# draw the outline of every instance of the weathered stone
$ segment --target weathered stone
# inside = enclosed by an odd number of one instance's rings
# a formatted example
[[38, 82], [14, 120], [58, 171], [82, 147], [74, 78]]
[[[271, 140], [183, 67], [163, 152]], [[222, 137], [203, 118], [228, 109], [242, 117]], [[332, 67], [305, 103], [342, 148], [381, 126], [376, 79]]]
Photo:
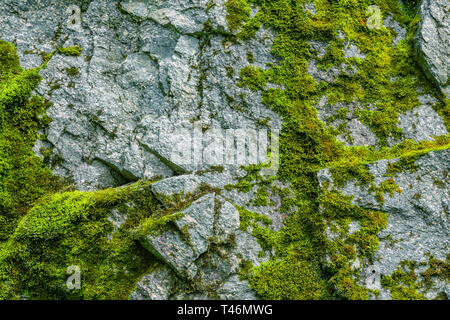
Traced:
[[219, 210], [219, 216], [216, 222], [216, 232], [225, 239], [236, 232], [235, 231], [239, 229], [240, 223], [240, 218], [239, 213], [235, 206], [226, 200], [221, 206]]
[[183, 216], [174, 223], [178, 230], [170, 229], [159, 235], [150, 234], [140, 239], [141, 244], [157, 257], [166, 263], [172, 268], [181, 276], [185, 276], [189, 278], [193, 278], [197, 272], [197, 268], [194, 263], [196, 259], [208, 249], [209, 238], [213, 236], [214, 212], [214, 194], [209, 194], [192, 203], [188, 208], [182, 211]]
[[182, 237], [178, 231], [169, 230], [158, 236], [149, 235], [140, 239], [140, 243], [149, 251], [168, 265], [181, 277], [193, 278], [197, 274], [197, 269], [193, 262], [197, 257], [197, 255], [192, 248]]
[[434, 140], [434, 136], [440, 136], [448, 134], [445, 124], [441, 117], [432, 109], [432, 104], [438, 102], [426, 97], [421, 97], [423, 104], [419, 107], [399, 115], [399, 120], [398, 127], [403, 130], [404, 139], [411, 139], [417, 141], [429, 140], [430, 141]]
[[197, 176], [193, 175], [185, 175], [183, 176], [179, 176], [173, 177], [159, 181], [155, 183], [151, 186], [152, 190], [155, 195], [163, 204], [168, 205], [172, 203], [174, 196], [179, 195], [185, 197], [189, 194], [194, 194], [200, 188], [201, 184], [201, 180]]
[[143, 277], [138, 283], [134, 292], [130, 296], [130, 300], [164, 300], [168, 299], [170, 295], [170, 291], [174, 281], [172, 272], [168, 267], [164, 266], [160, 266], [157, 270]]
[[256, 300], [256, 297], [253, 291], [249, 287], [248, 281], [240, 280], [238, 274], [229, 278], [222, 286], [218, 291], [218, 295], [219, 295], [221, 299], [228, 300]]
[[[354, 197], [352, 202], [364, 208], [379, 210], [388, 213], [388, 227], [379, 233], [380, 247], [377, 252], [373, 268], [381, 275], [389, 275], [396, 270], [401, 261], [413, 261], [426, 263], [428, 260], [427, 253], [432, 254], [435, 258], [445, 260], [450, 244], [449, 218], [450, 206], [449, 196], [450, 182], [448, 175], [450, 168], [449, 164], [450, 150], [433, 151], [417, 159], [415, 163], [416, 171], [404, 171], [395, 175], [394, 180], [402, 192], [394, 192], [391, 198], [387, 193], [384, 198], [384, 204], [377, 201], [373, 193], [369, 192], [367, 187], [358, 184], [354, 181], [349, 182], [340, 190], [344, 194]], [[394, 163], [399, 159], [383, 160], [366, 165], [375, 178], [374, 182], [378, 186], [382, 182], [388, 179], [385, 175], [389, 162]], [[322, 185], [326, 181], [331, 182], [330, 189], [333, 181], [328, 169], [319, 172], [318, 177]], [[442, 290], [443, 282], [437, 282], [429, 295], [435, 295]], [[390, 297], [389, 293], [384, 289], [381, 299]], [[376, 283], [371, 286], [379, 290], [380, 284]], [[372, 279], [366, 283], [372, 283]]]
[[419, 13], [421, 20], [415, 39], [416, 43], [416, 48], [418, 55], [418, 60], [426, 74], [439, 86], [448, 99], [450, 95], [449, 77], [450, 71], [449, 57], [450, 39], [450, 3], [446, 0], [423, 0], [420, 6]]
[[[270, 259], [270, 252], [264, 252], [250, 229], [246, 233], [239, 229], [240, 219], [236, 205], [266, 216], [272, 221], [271, 230], [280, 231], [288, 214], [281, 211], [281, 197], [269, 191], [267, 206], [253, 203], [258, 185], [246, 194], [225, 186], [234, 184], [247, 173], [236, 165], [223, 168], [205, 162], [201, 153], [179, 154], [179, 147], [190, 148], [195, 123], [200, 122], [202, 134], [207, 128], [232, 129], [242, 128], [257, 129], [262, 119], [275, 129], [281, 129], [281, 117], [261, 102], [263, 94], [237, 85], [241, 68], [250, 66], [267, 69], [267, 65], [281, 63], [271, 55], [276, 33], [262, 26], [251, 40], [230, 41], [225, 0], [216, 0], [212, 6], [210, 0], [130, 1], [106, 0], [78, 1], [82, 10], [81, 24], [70, 25], [67, 1], [53, 0], [28, 1], [6, 0], [0, 4], [0, 38], [16, 44], [23, 68], [36, 67], [42, 65], [42, 53], [77, 44], [83, 48], [82, 56], [76, 57], [56, 53], [41, 73], [43, 80], [36, 92], [53, 103], [46, 114], [54, 120], [38, 133], [48, 138], [35, 144], [34, 152], [42, 157], [41, 148], [53, 149], [53, 158], [61, 160], [52, 167], [53, 174], [71, 179], [78, 190], [94, 190], [117, 186], [141, 179], [158, 180], [150, 189], [168, 210], [175, 201], [195, 197], [203, 184], [219, 190], [220, 196], [206, 195], [184, 210], [184, 217], [168, 226], [168, 230], [159, 235], [149, 235], [140, 242], [165, 264], [141, 279], [131, 299], [221, 298], [226, 299], [255, 299], [247, 281], [240, 280], [238, 274], [242, 263], [248, 261], [257, 266]], [[428, 251], [442, 259], [448, 244], [448, 159], [448, 152], [439, 151], [418, 159], [418, 172], [404, 172], [394, 177], [404, 193], [386, 197], [383, 206], [365, 189], [351, 183], [341, 189], [345, 194], [354, 195], [354, 203], [389, 213], [388, 227], [380, 235], [382, 241], [375, 265], [368, 267], [357, 259], [351, 268], [362, 270], [362, 282], [369, 288], [381, 290], [381, 299], [391, 297], [380, 285], [380, 275], [390, 274], [402, 259], [424, 260], [424, 253]], [[448, 96], [448, 4], [443, 0], [423, 0], [419, 13], [422, 18], [416, 39], [421, 65]], [[344, 133], [339, 133], [336, 138], [347, 146], [376, 146], [379, 140], [370, 127], [357, 116], [357, 110], [374, 109], [376, 104], [363, 105], [359, 102], [330, 104], [324, 95], [316, 104], [319, 117], [331, 130], [345, 125]], [[443, 120], [433, 108], [437, 100], [430, 96], [421, 96], [421, 106], [399, 114], [398, 127], [403, 130], [402, 138], [387, 140], [391, 146], [407, 139], [422, 141], [448, 133]], [[343, 30], [338, 30], [338, 38], [342, 40], [345, 63], [323, 70], [317, 66], [326, 53], [329, 43], [310, 39], [313, 57], [308, 63], [308, 71], [319, 86], [322, 81], [332, 85], [340, 77], [353, 77], [358, 70], [351, 59], [366, 59], [365, 50], [348, 41]], [[394, 46], [406, 37], [406, 29], [389, 14], [383, 24], [395, 33]], [[381, 160], [369, 166], [377, 185], [384, 181], [388, 160]], [[127, 214], [115, 208], [109, 218], [116, 232], [126, 222]], [[302, 4], [308, 15], [316, 15], [320, 9], [312, 2]], [[431, 294], [450, 290], [442, 282], [435, 282]], [[332, 180], [328, 169], [319, 173], [320, 182]], [[183, 284], [196, 284], [198, 292], [183, 292]], [[285, 90], [283, 84], [267, 83], [267, 89]], [[65, 69], [73, 67], [79, 71], [79, 75], [69, 76]], [[334, 117], [342, 107], [349, 109], [345, 117]], [[353, 222], [349, 225], [351, 233], [358, 231], [361, 225]], [[181, 284], [178, 294], [171, 295], [173, 286]], [[252, 4], [251, 17], [255, 16], [260, 9]], [[290, 187], [277, 181], [272, 185], [286, 189]], [[200, 141], [204, 148], [208, 141]], [[216, 32], [209, 32], [211, 26]]]
[[208, 248], [209, 239], [213, 236], [214, 215], [215, 203], [215, 194], [208, 194], [194, 202], [186, 210], [182, 211], [183, 217], [176, 221], [175, 224], [178, 228], [189, 240], [191, 246], [194, 250], [197, 256], [203, 254]]
[[[236, 43], [224, 50], [222, 46], [225, 37], [217, 33], [204, 45], [200, 40], [204, 22], [209, 19], [213, 27], [225, 30], [227, 26], [224, 1], [220, 1], [209, 9], [205, 0], [186, 2], [111, 1], [99, 0], [84, 3], [80, 26], [68, 28], [67, 5], [62, 1], [49, 1], [29, 2], [25, 6], [14, 0], [9, 0], [1, 6], [2, 28], [0, 38], [17, 44], [19, 56], [25, 67], [35, 67], [42, 63], [40, 51], [50, 52], [59, 47], [77, 44], [83, 48], [81, 57], [69, 57], [56, 54], [41, 73], [44, 79], [37, 92], [55, 105], [46, 112], [54, 121], [41, 133], [48, 135], [48, 144], [62, 160], [53, 169], [56, 174], [72, 179], [79, 190], [90, 190], [114, 186], [144, 178], [168, 177], [194, 170], [211, 169], [208, 163], [195, 164], [172, 160], [173, 150], [182, 129], [192, 130], [191, 119], [197, 119], [207, 126], [223, 128], [255, 127], [256, 120], [268, 117], [279, 127], [280, 117], [262, 105], [260, 95], [236, 86], [238, 71], [249, 64], [246, 58], [247, 52], [252, 51], [255, 57], [255, 66], [263, 67], [274, 60], [269, 50], [275, 36], [272, 31], [261, 29], [249, 43]], [[74, 77], [69, 77], [64, 70], [74, 66], [80, 73]], [[234, 67], [236, 74], [233, 78], [226, 77], [229, 65]], [[235, 110], [234, 105], [248, 105], [248, 112]], [[228, 101], [228, 97], [240, 97], [234, 102]], [[35, 149], [38, 154], [42, 142], [38, 142]], [[115, 30], [111, 25], [120, 26]], [[60, 34], [68, 35], [64, 39]]]

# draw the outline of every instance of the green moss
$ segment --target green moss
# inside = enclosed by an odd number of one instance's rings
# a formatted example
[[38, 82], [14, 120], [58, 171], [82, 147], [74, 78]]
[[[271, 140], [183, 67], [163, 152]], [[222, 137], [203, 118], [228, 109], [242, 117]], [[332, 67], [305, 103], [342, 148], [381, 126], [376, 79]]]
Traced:
[[[18, 64], [18, 58], [13, 46], [2, 42], [0, 55], [4, 61], [0, 76], [0, 261], [0, 298], [9, 299], [24, 295], [29, 299], [126, 299], [139, 278], [156, 264], [152, 256], [135, 241], [133, 237], [136, 227], [154, 215], [161, 214], [146, 183], [122, 188], [93, 192], [74, 192], [56, 193], [63, 188], [70, 190], [64, 183], [54, 176], [41, 159], [35, 156], [32, 149], [38, 136], [38, 129], [52, 120], [43, 113], [50, 104], [41, 98], [30, 95], [41, 79], [38, 72], [41, 68], [22, 70]], [[128, 218], [125, 224], [110, 237], [114, 227], [107, 218], [112, 208], [131, 200], [137, 205], [127, 209]], [[82, 273], [82, 290], [66, 291], [64, 284], [68, 277], [67, 268], [70, 264], [80, 266]], [[46, 158], [50, 159], [51, 155], [47, 154]]]
[[420, 287], [417, 280], [418, 280], [417, 276], [415, 273], [415, 265], [409, 263], [403, 262], [401, 266], [389, 276], [382, 277], [381, 282], [382, 286], [390, 290], [391, 296], [393, 300], [425, 300], [425, 296], [417, 291]]
[[252, 212], [242, 207], [238, 206], [237, 207], [238, 211], [240, 215], [240, 229], [243, 231], [248, 231], [249, 226], [255, 226], [259, 223], [261, 223], [267, 226], [273, 223], [272, 222], [268, 217], [254, 212]]
[[[396, 270], [390, 275], [382, 277], [381, 282], [382, 286], [390, 291], [393, 300], [426, 300], [426, 299], [424, 294], [430, 290], [434, 280], [438, 279], [448, 283], [450, 280], [450, 255], [447, 256], [445, 261], [437, 259], [432, 254], [427, 254], [428, 262], [402, 261]], [[419, 273], [418, 270], [419, 267], [426, 268], [425, 270]], [[441, 295], [438, 294], [436, 299], [440, 299]]]
[[[24, 105], [30, 96], [33, 89], [36, 88], [41, 79], [39, 73], [39, 69], [30, 69], [22, 72], [8, 81], [8, 83], [4, 85], [0, 94], [0, 111], [5, 110], [11, 114], [18, 113], [22, 105]], [[6, 117], [6, 113], [2, 113], [2, 117]]]
[[283, 261], [272, 260], [253, 269], [252, 273], [249, 279], [252, 287], [261, 299], [272, 300], [317, 300], [324, 297], [325, 287], [323, 282], [313, 270], [315, 270], [314, 266], [305, 261], [295, 259], [293, 256]]
[[[361, 261], [365, 259], [372, 261], [379, 244], [378, 233], [386, 227], [387, 223], [387, 215], [382, 212], [364, 209], [351, 203], [352, 197], [346, 196], [335, 190], [331, 191], [325, 191], [320, 200], [322, 211], [328, 225], [337, 236], [334, 240], [329, 240], [326, 245], [327, 251], [331, 261], [326, 266], [327, 272], [332, 275], [329, 281], [334, 285], [337, 290], [334, 294], [341, 298], [356, 299], [368, 299], [369, 293], [376, 294], [376, 292], [366, 289], [358, 284], [359, 274], [350, 268], [358, 257]], [[353, 221], [357, 221], [360, 227], [358, 231], [350, 234], [348, 224]]]
[[80, 72], [78, 68], [74, 67], [69, 67], [71, 68], [66, 68], [65, 70], [68, 75], [73, 77], [74, 76], [80, 75], [79, 74]]
[[268, 199], [269, 193], [267, 189], [267, 187], [262, 185], [258, 188], [256, 193], [256, 197], [253, 201], [254, 205], [259, 206], [267, 206], [269, 203]]
[[391, 178], [382, 182], [379, 187], [374, 186], [373, 184], [369, 190], [370, 191], [375, 192], [375, 197], [378, 202], [383, 205], [385, 201], [384, 200], [384, 194], [388, 193], [387, 194], [391, 197], [395, 194], [393, 192], [402, 193], [402, 189], [399, 188], [399, 185], [396, 184], [393, 178]]
[[23, 70], [21, 69], [19, 62], [19, 58], [16, 52], [16, 48], [10, 43], [4, 41], [0, 41], [0, 74], [1, 76], [0, 81], [3, 81], [9, 77], [19, 73]]
[[[55, 194], [42, 200], [30, 210], [28, 214], [21, 220], [13, 234], [0, 251], [0, 278], [3, 283], [7, 283], [8, 289], [0, 293], [3, 298], [17, 294], [26, 294], [28, 299], [126, 299], [133, 289], [136, 281], [156, 263], [151, 255], [134, 241], [132, 229], [156, 212], [155, 201], [145, 184], [138, 184], [128, 187], [92, 192], [74, 192]], [[113, 234], [113, 225], [108, 219], [111, 209], [132, 199], [135, 205], [133, 209], [127, 207], [128, 222]], [[72, 265], [80, 266], [82, 274], [82, 286], [80, 290], [68, 291], [64, 285], [68, 275], [65, 269]]]
[[264, 89], [266, 85], [267, 80], [264, 72], [261, 70], [257, 68], [250, 66], [242, 69], [240, 73], [240, 80], [239, 85], [248, 87], [252, 90], [255, 91]]
[[239, 28], [243, 23], [249, 19], [251, 12], [250, 8], [248, 4], [247, 0], [228, 0], [225, 4], [227, 11], [227, 16], [226, 18], [228, 22], [229, 28], [233, 31]]
[[[239, 86], [262, 92], [263, 104], [282, 115], [283, 125], [280, 140], [280, 169], [276, 178], [289, 184], [291, 192], [271, 187], [275, 178], [267, 179], [259, 175], [260, 166], [250, 166], [245, 177], [232, 187], [245, 193], [257, 187], [255, 205], [267, 205], [268, 189], [278, 193], [282, 199], [282, 212], [287, 213], [284, 227], [278, 231], [269, 230], [270, 219], [239, 207], [242, 230], [252, 232], [264, 250], [274, 254], [270, 260], [256, 268], [248, 263], [242, 266], [243, 273], [259, 297], [266, 299], [311, 299], [330, 298], [367, 299], [372, 292], [358, 284], [358, 274], [350, 267], [357, 258], [371, 260], [378, 247], [378, 233], [386, 226], [387, 216], [383, 213], [358, 207], [336, 189], [322, 190], [317, 179], [317, 170], [330, 167], [337, 187], [351, 181], [367, 186], [382, 204], [384, 197], [399, 191], [394, 179], [396, 174], [404, 170], [414, 170], [416, 158], [433, 150], [449, 149], [450, 136], [437, 137], [433, 142], [406, 141], [387, 149], [387, 140], [401, 138], [402, 132], [397, 126], [398, 114], [419, 105], [417, 88], [438, 98], [439, 102], [434, 107], [449, 126], [448, 102], [424, 76], [414, 59], [413, 38], [419, 21], [414, 12], [415, 0], [400, 6], [396, 0], [329, 1], [315, 0], [316, 15], [303, 9], [310, 0], [288, 1], [228, 0], [226, 4], [229, 29], [237, 33], [235, 37], [227, 36], [227, 40], [242, 41], [254, 36], [257, 30], [264, 26], [277, 34], [271, 52], [278, 62], [263, 69], [252, 66], [240, 70]], [[63, 186], [31, 151], [40, 126], [52, 120], [42, 115], [48, 105], [43, 99], [30, 96], [40, 80], [38, 73], [55, 53], [43, 54], [44, 65], [38, 69], [22, 70], [14, 46], [5, 42], [0, 43], [0, 297], [16, 297], [19, 293], [31, 298], [60, 298], [109, 299], [126, 298], [138, 278], [158, 263], [135, 241], [146, 234], [164, 231], [170, 222], [180, 218], [179, 209], [189, 202], [174, 198], [173, 210], [162, 210], [148, 193], [130, 187], [89, 193], [73, 192], [57, 193]], [[346, 132], [344, 127], [332, 130], [318, 118], [315, 106], [322, 97], [328, 97], [328, 104], [357, 102], [359, 106], [353, 114], [380, 139], [377, 147], [346, 147], [336, 140], [336, 134]], [[377, 4], [384, 13], [390, 13], [408, 29], [407, 39], [393, 47], [394, 34], [391, 29], [369, 30], [366, 25], [366, 7]], [[382, 281], [396, 298], [421, 298], [416, 281], [410, 271], [400, 270]], [[308, 65], [311, 58], [317, 59], [319, 69], [326, 70], [344, 63], [357, 68], [357, 72], [350, 76], [342, 73], [333, 83], [317, 82], [308, 74]], [[106, 219], [112, 207], [119, 206], [131, 198], [139, 204], [123, 226], [108, 240], [114, 226]], [[68, 265], [79, 265], [84, 273], [82, 290], [67, 292], [61, 285], [67, 277], [66, 269]], [[366, 165], [378, 159], [394, 159], [388, 169], [387, 180], [376, 187]], [[348, 40], [357, 45], [367, 57], [362, 60], [344, 57], [343, 47]], [[319, 59], [309, 43], [310, 39], [330, 42], [326, 55]], [[425, 278], [447, 273], [441, 262], [433, 262]], [[75, 46], [55, 50], [60, 54], [80, 56], [82, 48]], [[349, 235], [349, 225], [351, 221], [359, 223], [361, 229]], [[343, 119], [349, 114], [345, 107], [337, 112], [336, 119]], [[326, 235], [327, 228], [337, 234], [337, 238], [331, 241]], [[258, 13], [252, 18], [250, 5], [258, 5]], [[212, 23], [206, 22], [204, 30], [212, 32]], [[227, 69], [227, 76], [234, 77], [234, 70]], [[268, 82], [282, 89], [267, 88]], [[345, 39], [337, 39], [338, 29]], [[52, 91], [61, 85], [51, 84]], [[323, 256], [328, 256], [331, 262], [324, 261]], [[46, 159], [52, 159], [49, 149]], [[248, 55], [249, 64], [254, 60]]]
[[[169, 223], [179, 220], [183, 217], [183, 213], [177, 213], [164, 215], [162, 217], [154, 216], [148, 218], [144, 221], [140, 225], [138, 230], [134, 232], [134, 238], [137, 239], [144, 237], [150, 234], [154, 235], [158, 235], [164, 232], [167, 228]], [[181, 232], [186, 236], [187, 229], [183, 229], [185, 230]]]
[[234, 68], [229, 66], [227, 66], [226, 69], [226, 73], [228, 78], [233, 78], [235, 73]]
[[431, 288], [433, 280], [438, 279], [447, 283], [450, 283], [450, 254], [447, 254], [446, 259], [442, 260], [436, 259], [433, 255], [429, 254], [428, 257], [429, 259], [428, 264], [428, 268], [424, 271], [420, 273], [423, 279], [423, 287], [427, 290]]
[[73, 46], [71, 46], [63, 48], [62, 47], [57, 49], [57, 52], [67, 56], [80, 56], [82, 51], [82, 48], [77, 45]]
[[247, 51], [247, 60], [249, 63], [253, 63], [255, 62], [255, 58], [253, 53], [249, 51], [248, 53]]
[[13, 232], [18, 221], [38, 199], [55, 191], [60, 188], [61, 182], [51, 174], [50, 170], [45, 167], [41, 160], [34, 155], [32, 148], [37, 137], [38, 129], [42, 121], [41, 116], [49, 104], [40, 97], [29, 97], [40, 81], [39, 69], [22, 70], [15, 49], [2, 41], [3, 55], [8, 57], [9, 64], [2, 65], [2, 72], [0, 76], [0, 187], [0, 243], [7, 240]]
[[[358, 163], [353, 165], [349, 160], [344, 163], [342, 163], [337, 166], [331, 168], [331, 172], [334, 183], [339, 187], [343, 187], [346, 183], [350, 181], [355, 180], [360, 184], [368, 184], [373, 182], [375, 177], [370, 172], [367, 167], [367, 165]], [[355, 160], [354, 158], [350, 160]]]

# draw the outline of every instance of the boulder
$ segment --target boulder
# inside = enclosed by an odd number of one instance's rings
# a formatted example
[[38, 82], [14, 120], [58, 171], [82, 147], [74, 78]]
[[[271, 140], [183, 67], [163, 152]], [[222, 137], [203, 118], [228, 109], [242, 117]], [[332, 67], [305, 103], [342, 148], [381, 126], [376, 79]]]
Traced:
[[421, 21], [415, 38], [415, 42], [419, 63], [428, 77], [438, 85], [447, 98], [450, 98], [450, 87], [449, 83], [450, 67], [450, 3], [446, 0], [423, 0], [419, 9], [419, 14]]

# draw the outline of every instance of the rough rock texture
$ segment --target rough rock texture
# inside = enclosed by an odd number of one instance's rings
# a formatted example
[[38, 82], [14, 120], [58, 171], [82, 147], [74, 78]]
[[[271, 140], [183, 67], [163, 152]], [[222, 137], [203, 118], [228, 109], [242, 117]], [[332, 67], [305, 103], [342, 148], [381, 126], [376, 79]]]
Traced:
[[[244, 41], [230, 41], [231, 32], [226, 17], [225, 0], [216, 0], [213, 5], [207, 0], [131, 1], [108, 0], [74, 1], [81, 9], [81, 22], [74, 25], [65, 0], [5, 0], [0, 3], [0, 38], [16, 45], [23, 68], [41, 66], [44, 54], [59, 48], [78, 44], [84, 49], [78, 57], [55, 54], [41, 74], [44, 80], [35, 92], [52, 103], [46, 114], [54, 120], [40, 129], [41, 135], [33, 150], [39, 156], [50, 150], [53, 173], [71, 181], [76, 189], [84, 191], [115, 187], [143, 179], [155, 181], [149, 188], [163, 208], [183, 213], [183, 217], [172, 223], [162, 233], [151, 233], [139, 239], [141, 245], [158, 258], [158, 265], [141, 278], [130, 299], [257, 299], [247, 280], [240, 279], [242, 265], [249, 262], [256, 267], [269, 260], [273, 252], [263, 249], [252, 233], [252, 228], [242, 231], [239, 207], [268, 218], [272, 223], [268, 228], [272, 231], [282, 230], [286, 219], [297, 207], [282, 211], [283, 200], [273, 188], [290, 189], [289, 183], [277, 180], [262, 189], [267, 195], [264, 204], [254, 203], [261, 186], [253, 185], [247, 193], [228, 186], [237, 184], [247, 173], [238, 165], [222, 166], [213, 163], [197, 162], [199, 155], [192, 144], [196, 134], [205, 133], [212, 129], [259, 129], [262, 123], [278, 131], [282, 125], [281, 116], [263, 104], [261, 92], [238, 86], [240, 69], [250, 66], [266, 69], [268, 65], [280, 63], [270, 54], [277, 34], [271, 30], [261, 27], [252, 39]], [[449, 150], [431, 152], [416, 161], [417, 171], [397, 173], [394, 180], [404, 192], [387, 196], [382, 206], [368, 190], [351, 181], [340, 191], [354, 197], [353, 202], [361, 207], [380, 210], [389, 214], [388, 227], [380, 233], [381, 244], [373, 266], [356, 261], [353, 269], [361, 269], [361, 281], [366, 287], [379, 290], [383, 299], [391, 298], [388, 291], [380, 285], [380, 276], [392, 274], [402, 260], [424, 261], [427, 251], [444, 260], [449, 248]], [[446, 0], [423, 0], [419, 13], [422, 17], [416, 41], [422, 67], [448, 97], [449, 7]], [[359, 109], [374, 110], [374, 105], [364, 105], [359, 101], [331, 103], [328, 96], [322, 96], [314, 106], [320, 120], [330, 129], [346, 128], [335, 135], [346, 146], [377, 147], [380, 139], [369, 126], [363, 123], [357, 113]], [[418, 106], [399, 114], [397, 127], [403, 130], [399, 138], [387, 140], [390, 147], [411, 138], [417, 142], [448, 134], [443, 118], [433, 108], [437, 101], [432, 95], [420, 95]], [[325, 70], [319, 66], [319, 60], [326, 55], [330, 42], [310, 40], [312, 55], [306, 70], [316, 83], [336, 84], [340, 76], [353, 77], [358, 70], [358, 64], [367, 58], [365, 50], [346, 40], [342, 50], [345, 62]], [[393, 45], [397, 46], [406, 36], [406, 29], [389, 14], [383, 24], [394, 31]], [[377, 185], [384, 181], [388, 163], [397, 160], [382, 160], [368, 165]], [[110, 218], [116, 233], [128, 220], [126, 206], [113, 209]], [[438, 281], [427, 295], [433, 297], [440, 292], [450, 293], [449, 285]], [[329, 169], [318, 172], [319, 182], [332, 181]], [[304, 6], [313, 16], [317, 11], [313, 1]], [[356, 232], [361, 226], [353, 221], [348, 234]], [[283, 85], [268, 83], [267, 88], [284, 89]], [[75, 68], [79, 72], [69, 73], [68, 68]], [[338, 39], [346, 38], [340, 30]], [[338, 116], [345, 107], [345, 116]]]
[[[219, 34], [211, 37], [204, 30], [203, 24], [208, 18], [216, 29], [227, 31], [223, 2], [206, 10], [207, 0], [150, 2], [128, 1], [93, 1], [83, 6], [81, 27], [73, 29], [67, 26], [67, 7], [63, 1], [49, 1], [30, 2], [26, 7], [18, 5], [19, 1], [10, 1], [2, 6], [2, 23], [5, 27], [0, 34], [1, 38], [16, 44], [24, 66], [30, 67], [42, 64], [39, 52], [52, 50], [52, 46], [65, 46], [77, 43], [84, 49], [81, 57], [56, 56], [42, 73], [45, 80], [37, 91], [55, 104], [47, 113], [54, 120], [47, 131], [47, 141], [37, 143], [36, 152], [42, 147], [55, 147], [54, 152], [64, 160], [52, 170], [57, 174], [72, 178], [79, 189], [85, 190], [112, 186], [142, 178], [169, 177], [176, 172], [208, 168], [209, 165], [174, 162], [173, 149], [187, 130], [193, 130], [193, 119], [204, 122], [202, 126], [228, 128], [255, 128], [255, 120], [269, 118], [279, 124], [279, 116], [263, 107], [259, 95], [235, 86], [239, 69], [250, 64], [245, 59], [248, 50], [253, 52], [257, 67], [273, 61], [269, 51], [272, 34], [263, 30], [248, 44], [229, 44], [224, 51], [222, 44], [227, 38]], [[74, 66], [79, 70], [80, 74], [69, 78], [64, 69]], [[227, 77], [227, 68], [231, 64], [235, 69], [233, 78]], [[245, 111], [237, 111], [236, 106], [244, 106]], [[110, 25], [121, 26], [115, 31]], [[60, 37], [62, 33], [69, 36]]]
[[163, 266], [157, 270], [143, 277], [137, 285], [136, 291], [133, 292], [130, 297], [131, 300], [167, 300], [170, 294], [170, 289], [174, 280], [169, 267]]
[[427, 75], [441, 88], [443, 93], [449, 98], [450, 96], [450, 87], [449, 83], [450, 67], [449, 55], [450, 45], [450, 5], [448, 1], [444, 0], [423, 0], [419, 10], [419, 13], [422, 19], [416, 37], [416, 46], [418, 53], [420, 62]]
[[[375, 146], [380, 141], [374, 133], [366, 124], [362, 123], [355, 111], [363, 109], [374, 110], [375, 108], [371, 105], [364, 105], [359, 101], [355, 100], [350, 103], [345, 103], [339, 102], [331, 105], [327, 96], [323, 96], [315, 106], [318, 111], [319, 118], [330, 127], [336, 129], [340, 126], [344, 126], [344, 132], [337, 135], [337, 139], [342, 142], [347, 146]], [[432, 107], [437, 103], [436, 99], [428, 95], [418, 96], [420, 105], [405, 113], [399, 114], [397, 127], [403, 130], [402, 137], [398, 139], [388, 138], [389, 145], [392, 146], [406, 140], [411, 139], [415, 141], [430, 140], [435, 136], [446, 135], [448, 132], [442, 119]], [[322, 80], [328, 83], [334, 83], [340, 75], [346, 75], [350, 76], [356, 73], [357, 67], [343, 63], [339, 67], [333, 66], [327, 70], [318, 69], [316, 59], [324, 56], [328, 47], [328, 43], [317, 41], [310, 41], [312, 48], [317, 51], [316, 57], [310, 60], [308, 66], [308, 72], [319, 84]], [[403, 39], [405, 31], [399, 25], [392, 17], [388, 17], [385, 21], [385, 26], [393, 29], [397, 34], [394, 43], [396, 44]], [[343, 50], [346, 58], [357, 58], [362, 60], [366, 58], [354, 44], [347, 43]], [[441, 56], [441, 60], [447, 61], [448, 50], [448, 46], [446, 50]], [[345, 117], [338, 117], [339, 110], [346, 110]]]
[[[172, 224], [169, 229], [160, 234], [150, 234], [139, 240], [142, 244], [170, 268], [157, 269], [142, 278], [135, 291], [131, 294], [130, 299], [212, 299], [216, 298], [225, 299], [256, 299], [255, 295], [249, 287], [248, 282], [239, 278], [240, 263], [244, 261], [250, 261], [256, 266], [268, 259], [259, 255], [262, 249], [256, 240], [248, 233], [240, 230], [240, 220], [239, 213], [235, 206], [222, 197], [211, 194], [207, 194], [194, 202], [182, 211], [183, 216]], [[190, 294], [185, 294], [181, 288], [184, 284], [181, 280], [176, 281], [176, 277], [186, 278], [194, 282], [195, 292]]]
[[398, 127], [402, 129], [405, 138], [417, 141], [427, 140], [431, 141], [436, 136], [447, 135], [447, 130], [442, 119], [432, 108], [433, 100], [426, 97], [420, 97], [423, 103], [421, 106], [412, 110], [399, 115], [399, 120]]
[[[361, 185], [356, 181], [348, 182], [340, 191], [346, 195], [353, 196], [352, 202], [365, 208], [379, 210], [388, 213], [388, 227], [378, 235], [381, 240], [380, 247], [376, 254], [375, 263], [363, 271], [366, 284], [369, 288], [381, 290], [381, 299], [389, 299], [389, 293], [380, 284], [380, 276], [389, 275], [396, 270], [401, 261], [408, 261], [427, 262], [426, 253], [432, 253], [436, 258], [445, 260], [450, 246], [449, 214], [450, 210], [449, 192], [450, 188], [449, 169], [450, 150], [443, 151], [434, 151], [416, 160], [415, 165], [417, 169], [412, 172], [406, 170], [394, 176], [394, 180], [402, 192], [394, 192], [392, 196], [386, 195], [383, 204], [376, 200], [373, 193], [368, 190], [367, 186]], [[368, 169], [375, 177], [374, 183], [378, 186], [387, 179], [385, 175], [389, 163], [397, 163], [398, 159], [382, 160], [368, 165]], [[428, 298], [433, 298], [442, 291], [448, 291], [448, 284], [444, 281], [438, 281], [433, 290], [427, 293]], [[330, 182], [329, 189], [334, 185], [328, 169], [320, 171], [318, 176], [321, 183]], [[375, 275], [372, 274], [375, 269]]]

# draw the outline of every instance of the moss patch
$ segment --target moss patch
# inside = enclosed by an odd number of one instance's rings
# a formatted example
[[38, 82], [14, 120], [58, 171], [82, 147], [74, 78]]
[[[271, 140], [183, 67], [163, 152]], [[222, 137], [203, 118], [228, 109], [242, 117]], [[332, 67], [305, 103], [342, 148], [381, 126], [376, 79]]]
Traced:
[[76, 46], [62, 47], [57, 49], [57, 52], [67, 56], [80, 56], [82, 51], [82, 48], [77, 45], [75, 45]]

